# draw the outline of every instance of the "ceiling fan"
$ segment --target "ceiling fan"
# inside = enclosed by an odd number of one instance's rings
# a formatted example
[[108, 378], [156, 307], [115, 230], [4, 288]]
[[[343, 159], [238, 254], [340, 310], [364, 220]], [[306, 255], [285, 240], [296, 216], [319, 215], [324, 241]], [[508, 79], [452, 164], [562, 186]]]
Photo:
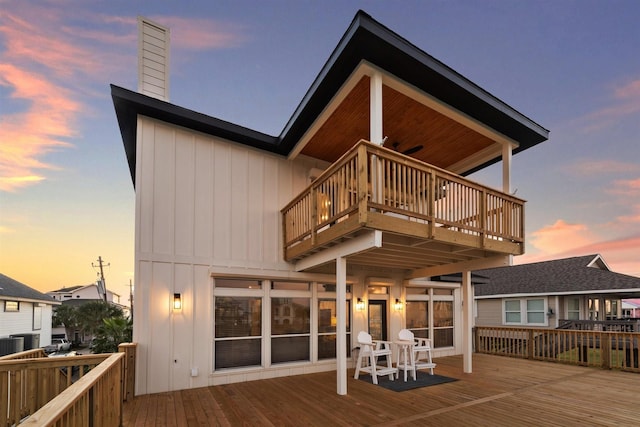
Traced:
[[[410, 155], [419, 151], [423, 149], [423, 145], [417, 145], [400, 152], [403, 154], [406, 155]], [[394, 142], [392, 145], [394, 150], [400, 153], [399, 149], [398, 148], [400, 144], [399, 142]]]

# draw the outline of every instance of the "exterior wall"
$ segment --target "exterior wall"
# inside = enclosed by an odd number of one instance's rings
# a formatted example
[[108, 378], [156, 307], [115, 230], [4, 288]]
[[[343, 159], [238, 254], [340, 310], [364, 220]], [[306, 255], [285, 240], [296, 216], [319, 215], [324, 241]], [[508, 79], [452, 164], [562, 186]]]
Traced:
[[476, 300], [476, 307], [477, 313], [475, 321], [475, 325], [480, 326], [503, 326], [502, 311], [502, 299], [482, 299], [480, 300]]
[[[139, 345], [137, 394], [210, 385], [208, 373], [212, 371], [213, 313], [213, 299], [210, 267], [240, 267], [253, 275], [263, 271], [282, 271], [284, 277], [292, 269], [283, 259], [280, 209], [308, 185], [307, 173], [312, 168], [325, 168], [321, 163], [304, 160], [292, 162], [284, 158], [141, 117], [138, 121], [136, 187], [136, 281], [134, 339]], [[176, 315], [171, 310], [171, 300], [174, 293], [181, 293], [184, 308]], [[191, 377], [192, 368], [197, 368], [198, 375]]]
[[[335, 369], [335, 360], [287, 363], [259, 368], [230, 369], [214, 373], [213, 360], [214, 328], [214, 277], [233, 275], [259, 279], [295, 278], [326, 283], [336, 279], [332, 276], [296, 274], [283, 259], [281, 208], [309, 185], [309, 171], [313, 168], [323, 169], [328, 165], [306, 158], [290, 161], [285, 158], [146, 118], [140, 117], [138, 121], [136, 172], [136, 279], [134, 341], [138, 343], [136, 394], [143, 394]], [[404, 313], [393, 309], [395, 299], [405, 300], [401, 277], [384, 277], [390, 292], [386, 295], [389, 339], [393, 339], [404, 326]], [[362, 270], [349, 275], [352, 304], [359, 297], [367, 301], [367, 281], [370, 274]], [[367, 313], [351, 308], [351, 348], [355, 347], [354, 339], [358, 331], [367, 329]], [[461, 327], [454, 331], [454, 346], [436, 351], [434, 355], [460, 354], [462, 340]], [[462, 325], [459, 287], [454, 294], [455, 325]], [[181, 294], [182, 310], [172, 311], [172, 303], [174, 293]]]
[[[20, 307], [18, 312], [4, 312], [4, 300], [0, 300], [0, 337], [7, 337], [14, 334], [40, 334], [39, 342], [40, 348], [51, 343], [51, 330], [52, 306], [47, 304], [40, 305], [39, 303], [24, 301], [20, 301]], [[40, 307], [41, 311], [41, 323], [39, 329], [34, 329], [34, 307]]]

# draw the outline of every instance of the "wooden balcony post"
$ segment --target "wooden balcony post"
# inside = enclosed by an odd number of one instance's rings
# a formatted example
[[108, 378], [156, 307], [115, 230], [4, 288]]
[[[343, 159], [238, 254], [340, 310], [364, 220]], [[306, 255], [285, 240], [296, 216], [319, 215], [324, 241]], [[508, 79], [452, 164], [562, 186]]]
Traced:
[[429, 222], [429, 227], [428, 234], [429, 238], [433, 238], [434, 234], [435, 223], [436, 215], [435, 207], [436, 193], [436, 178], [435, 171], [431, 169], [428, 173], [429, 184], [428, 199], [427, 201], [428, 205], [428, 210], [427, 214], [431, 219]]
[[488, 212], [487, 193], [485, 189], [482, 189], [480, 194], [479, 207], [478, 211], [480, 223], [478, 224], [480, 229], [480, 244], [483, 249], [485, 245], [485, 240], [488, 234], [487, 226]]
[[534, 339], [534, 330], [529, 328], [528, 333], [527, 358], [533, 360], [534, 358], [534, 344], [535, 346]]
[[363, 143], [361, 143], [358, 148], [357, 153], [357, 183], [358, 205], [358, 220], [360, 224], [365, 224], [367, 221], [368, 207], [368, 195], [369, 191], [368, 172], [367, 146]]
[[311, 246], [315, 245], [316, 239], [316, 233], [318, 221], [318, 193], [316, 187], [312, 186], [310, 189], [311, 203], [311, 208], [309, 211], [310, 216], [309, 218], [310, 228], [310, 232]]
[[601, 359], [601, 367], [609, 369], [611, 368], [611, 337], [609, 333], [601, 333], [600, 345]]

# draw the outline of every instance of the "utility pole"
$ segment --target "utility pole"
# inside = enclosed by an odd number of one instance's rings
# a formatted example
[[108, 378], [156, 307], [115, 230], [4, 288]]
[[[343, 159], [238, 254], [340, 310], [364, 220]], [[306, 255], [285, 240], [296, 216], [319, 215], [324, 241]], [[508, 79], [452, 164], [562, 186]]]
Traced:
[[133, 302], [133, 289], [132, 280], [130, 279], [129, 287], [130, 289], [130, 299], [129, 297], [130, 305], [130, 312], [131, 320], [133, 320], [134, 309]]
[[107, 295], [106, 284], [103, 271], [103, 265], [110, 266], [110, 263], [104, 264], [102, 259], [99, 255], [98, 261], [98, 265], [94, 265], [92, 262], [92, 267], [96, 268], [98, 267], [100, 271], [99, 272], [98, 289], [99, 293], [102, 292], [104, 301], [107, 302]]

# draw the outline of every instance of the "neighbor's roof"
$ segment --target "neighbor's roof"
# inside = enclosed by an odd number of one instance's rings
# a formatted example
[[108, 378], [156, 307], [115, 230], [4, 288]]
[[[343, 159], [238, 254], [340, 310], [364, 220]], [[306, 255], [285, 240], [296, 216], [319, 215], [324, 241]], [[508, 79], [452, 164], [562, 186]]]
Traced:
[[599, 254], [583, 256], [542, 262], [481, 270], [474, 272], [488, 279], [487, 283], [477, 284], [474, 289], [476, 298], [490, 298], [532, 294], [539, 295], [554, 295], [590, 293], [612, 293], [619, 294], [640, 293], [640, 278], [617, 273], [610, 271], [606, 264]]
[[32, 288], [5, 275], [0, 273], [0, 298], [5, 299], [27, 300], [34, 301], [44, 302], [57, 305], [60, 304], [51, 297]]
[[[111, 92], [132, 178], [135, 182], [137, 116], [142, 115], [281, 155], [288, 155], [358, 66], [365, 61], [384, 70], [480, 122], [517, 141], [520, 145], [513, 150], [515, 154], [546, 140], [549, 132], [544, 128], [375, 20], [363, 11], [359, 11], [279, 136], [272, 136], [212, 117], [151, 97], [116, 86], [111, 84]], [[498, 157], [489, 163], [497, 161]]]
[[64, 287], [57, 290], [51, 291], [48, 292], [52, 293], [70, 293], [78, 289], [85, 287], [87, 285], [75, 285], [77, 286]]

